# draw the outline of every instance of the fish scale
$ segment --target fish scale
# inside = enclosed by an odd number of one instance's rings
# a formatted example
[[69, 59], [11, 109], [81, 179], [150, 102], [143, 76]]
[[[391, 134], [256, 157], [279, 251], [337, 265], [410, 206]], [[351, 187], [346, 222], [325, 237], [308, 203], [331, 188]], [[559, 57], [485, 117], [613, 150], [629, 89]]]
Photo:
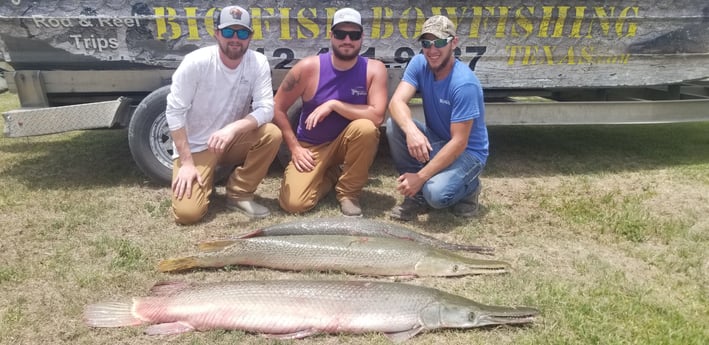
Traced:
[[221, 267], [229, 265], [248, 265], [286, 270], [334, 270], [358, 274], [388, 276], [457, 276], [471, 274], [492, 274], [509, 272], [509, 264], [502, 261], [472, 259], [447, 250], [396, 238], [332, 235], [292, 235], [288, 236], [271, 236], [247, 238], [202, 243], [201, 247], [208, 250], [191, 256], [162, 260], [157, 267], [164, 272], [180, 271], [200, 267]]
[[[266, 283], [262, 282], [240, 282], [237, 289], [226, 289], [224, 284], [214, 284], [202, 286], [195, 290], [164, 297], [145, 297], [135, 299], [136, 313], [144, 318], [152, 320], [175, 320], [184, 319], [196, 329], [209, 329], [217, 325], [224, 328], [231, 327], [262, 333], [290, 333], [314, 327], [325, 332], [333, 332], [339, 329], [353, 332], [378, 331], [410, 329], [413, 325], [415, 311], [423, 304], [430, 303], [430, 297], [411, 301], [412, 294], [399, 292], [393, 294], [387, 285], [360, 283], [345, 284], [337, 282], [274, 281]], [[386, 312], [391, 305], [408, 306], [397, 310], [401, 313], [396, 315]], [[273, 310], [278, 310], [281, 316], [273, 318]], [[400, 320], [409, 320], [402, 324]]]
[[488, 255], [492, 255], [494, 248], [469, 244], [449, 243], [413, 230], [411, 228], [394, 223], [374, 219], [360, 218], [329, 217], [311, 219], [303, 219], [271, 225], [254, 231], [237, 235], [236, 238], [246, 238], [266, 236], [311, 235], [342, 235], [376, 237], [386, 237], [404, 239], [443, 249], [467, 251]]
[[460, 296], [453, 295], [436, 289], [401, 283], [364, 281], [269, 280], [265, 281], [245, 281], [196, 284], [169, 282], [156, 285], [150, 296], [133, 298], [130, 302], [107, 302], [88, 305], [84, 313], [85, 322], [91, 327], [116, 327], [151, 323], [145, 332], [152, 335], [181, 333], [193, 330], [225, 329], [250, 331], [280, 338], [300, 338], [319, 333], [349, 333], [382, 332], [395, 342], [403, 341], [423, 331], [441, 328], [466, 328], [497, 324], [515, 324], [531, 322], [538, 313], [537, 309], [524, 307], [515, 308], [484, 305]]

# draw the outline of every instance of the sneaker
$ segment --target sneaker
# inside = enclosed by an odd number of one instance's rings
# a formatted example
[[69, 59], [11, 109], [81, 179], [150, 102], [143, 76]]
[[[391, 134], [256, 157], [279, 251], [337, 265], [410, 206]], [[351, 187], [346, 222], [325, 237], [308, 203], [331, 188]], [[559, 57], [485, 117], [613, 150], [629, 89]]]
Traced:
[[270, 211], [265, 207], [259, 204], [252, 200], [239, 200], [227, 199], [227, 208], [241, 212], [252, 218], [262, 218], [266, 217], [270, 215]]
[[341, 213], [342, 212], [344, 216], [353, 217], [362, 217], [362, 211], [358, 200], [356, 199], [344, 198], [340, 200]]
[[454, 215], [461, 217], [468, 218], [474, 217], [478, 214], [479, 210], [479, 197], [481, 190], [481, 185], [479, 184], [475, 191], [461, 200], [453, 206], [453, 211]]
[[429, 211], [429, 207], [424, 203], [422, 203], [412, 198], [405, 197], [403, 202], [399, 205], [394, 207], [389, 213], [390, 217], [397, 220], [406, 221], [412, 220], [416, 218], [419, 214], [425, 213]]

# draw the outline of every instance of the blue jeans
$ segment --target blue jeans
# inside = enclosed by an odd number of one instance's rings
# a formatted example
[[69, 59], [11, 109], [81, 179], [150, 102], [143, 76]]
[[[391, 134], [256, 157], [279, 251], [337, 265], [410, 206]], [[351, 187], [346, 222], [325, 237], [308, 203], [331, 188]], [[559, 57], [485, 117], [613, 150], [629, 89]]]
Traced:
[[[442, 170], [425, 182], [421, 190], [414, 198], [420, 202], [425, 202], [430, 206], [437, 209], [449, 207], [454, 205], [467, 196], [472, 194], [480, 184], [479, 177], [483, 170], [484, 164], [470, 154], [463, 152], [451, 165]], [[386, 133], [391, 156], [399, 174], [410, 173], [415, 173], [422, 169], [424, 165], [409, 155], [405, 135], [396, 122], [389, 118], [386, 127]], [[417, 126], [427, 137], [433, 149], [430, 155], [432, 160], [447, 142], [426, 129], [424, 125], [418, 121], [414, 120]]]

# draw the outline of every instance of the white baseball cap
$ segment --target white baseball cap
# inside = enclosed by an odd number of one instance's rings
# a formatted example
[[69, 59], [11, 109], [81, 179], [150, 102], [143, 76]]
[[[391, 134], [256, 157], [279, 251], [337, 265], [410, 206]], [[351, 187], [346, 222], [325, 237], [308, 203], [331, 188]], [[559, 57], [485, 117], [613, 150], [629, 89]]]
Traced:
[[239, 6], [228, 6], [223, 8], [220, 13], [218, 29], [222, 29], [234, 25], [240, 25], [246, 28], [252, 32], [250, 15], [245, 9]]
[[361, 16], [359, 12], [351, 8], [342, 8], [335, 12], [333, 19], [333, 22], [331, 28], [332, 29], [337, 25], [341, 23], [352, 23], [358, 25], [362, 30], [363, 28], [361, 21]]

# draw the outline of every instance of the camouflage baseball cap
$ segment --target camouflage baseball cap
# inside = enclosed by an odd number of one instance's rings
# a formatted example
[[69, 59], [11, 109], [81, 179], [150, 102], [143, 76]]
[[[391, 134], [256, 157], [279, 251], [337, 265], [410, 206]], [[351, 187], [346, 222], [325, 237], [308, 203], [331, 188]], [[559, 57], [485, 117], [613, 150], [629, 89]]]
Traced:
[[455, 26], [452, 21], [448, 18], [444, 16], [440, 15], [436, 15], [431, 17], [424, 22], [422, 32], [418, 39], [421, 39], [424, 34], [431, 34], [441, 39], [456, 35]]

